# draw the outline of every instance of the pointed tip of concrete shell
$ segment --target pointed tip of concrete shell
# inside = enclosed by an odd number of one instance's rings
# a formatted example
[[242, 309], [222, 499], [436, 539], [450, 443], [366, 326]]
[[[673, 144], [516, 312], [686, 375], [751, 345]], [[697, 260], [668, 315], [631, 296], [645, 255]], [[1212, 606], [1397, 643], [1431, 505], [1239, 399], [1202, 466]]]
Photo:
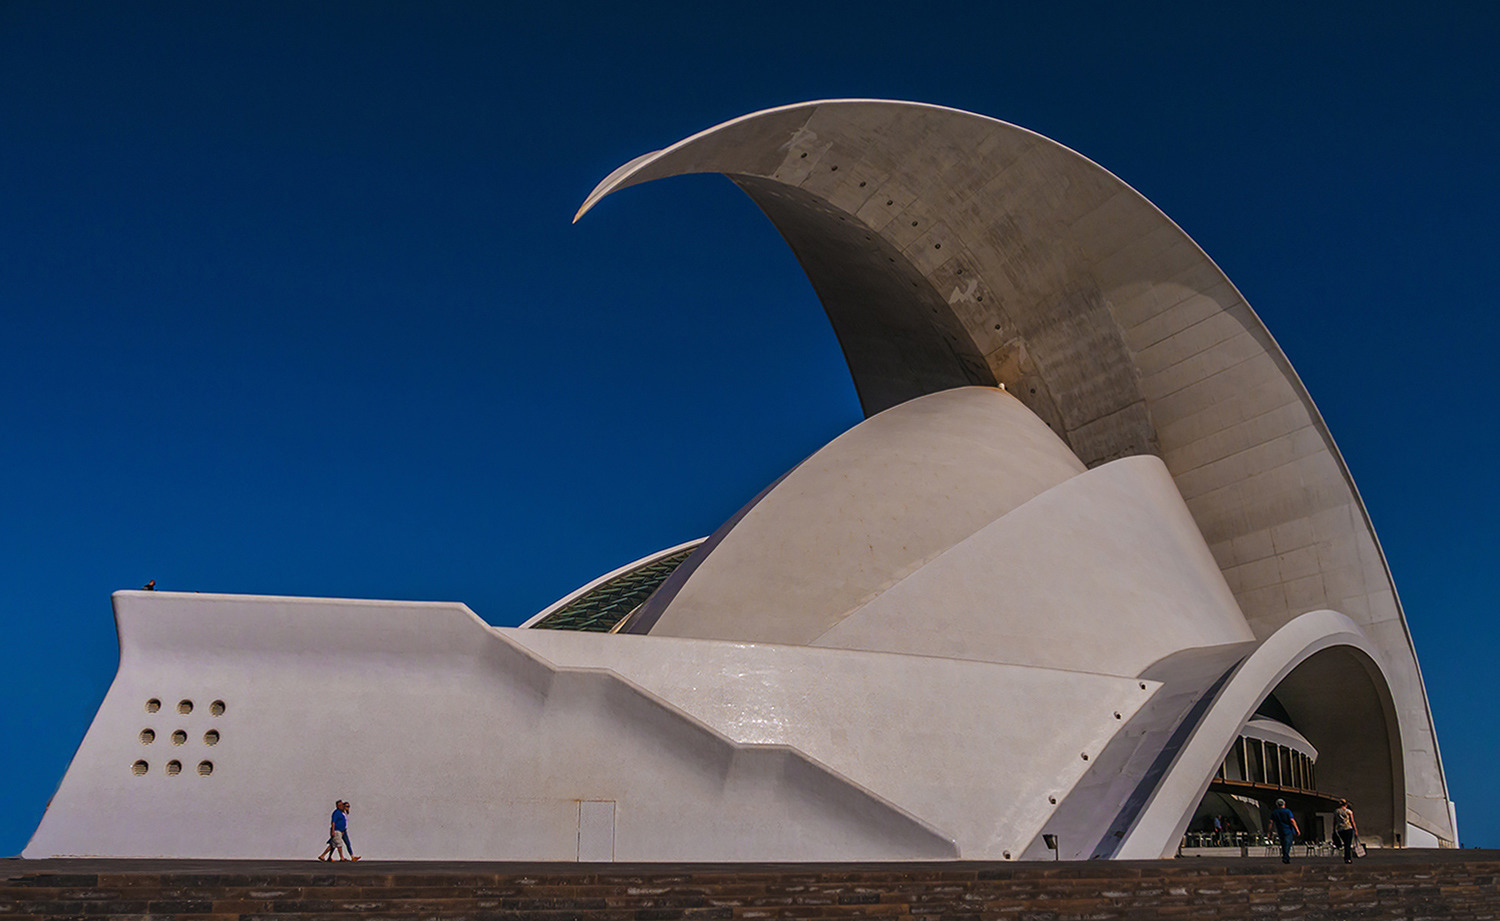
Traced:
[[615, 190], [634, 184], [633, 176], [637, 170], [661, 154], [662, 150], [655, 150], [639, 156], [614, 170], [599, 183], [589, 194], [572, 219], [572, 223], [576, 223], [585, 214], [600, 200]]

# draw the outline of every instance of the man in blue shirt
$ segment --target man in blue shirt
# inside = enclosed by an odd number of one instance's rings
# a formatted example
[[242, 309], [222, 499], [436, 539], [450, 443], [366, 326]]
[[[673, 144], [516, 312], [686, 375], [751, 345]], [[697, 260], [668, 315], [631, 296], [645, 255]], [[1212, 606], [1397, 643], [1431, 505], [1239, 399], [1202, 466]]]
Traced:
[[338, 861], [345, 859], [345, 846], [346, 832], [341, 829], [346, 828], [347, 823], [342, 810], [343, 800], [336, 800], [335, 809], [330, 820], [330, 828], [326, 848], [317, 858], [321, 861], [333, 861], [336, 853]]
[[332, 816], [332, 822], [337, 834], [341, 835], [350, 860], [357, 861], [362, 859], [354, 854], [347, 830], [347, 816], [350, 810], [350, 802], [340, 800]]
[[358, 861], [360, 857], [354, 855], [347, 831], [347, 817], [350, 807], [348, 801], [338, 800], [330, 820], [330, 835], [328, 847], [318, 859], [323, 860], [332, 860], [336, 849], [340, 860], [344, 859], [343, 855], [346, 851], [350, 860]]
[[1276, 799], [1276, 808], [1271, 815], [1271, 820], [1280, 838], [1282, 863], [1290, 864], [1290, 849], [1294, 838], [1300, 834], [1294, 815], [1287, 807], [1284, 799]]

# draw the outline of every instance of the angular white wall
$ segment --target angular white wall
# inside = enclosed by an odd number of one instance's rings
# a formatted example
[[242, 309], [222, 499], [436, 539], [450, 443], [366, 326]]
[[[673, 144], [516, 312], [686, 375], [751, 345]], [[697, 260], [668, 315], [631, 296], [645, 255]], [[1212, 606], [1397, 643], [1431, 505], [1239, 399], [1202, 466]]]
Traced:
[[[120, 671], [24, 856], [308, 858], [320, 852], [335, 799], [352, 801], [351, 835], [356, 852], [391, 859], [578, 860], [581, 822], [596, 817], [579, 802], [615, 802], [614, 855], [619, 860], [799, 860], [843, 852], [860, 859], [937, 859], [957, 855], [949, 839], [789, 748], [739, 744], [603, 668], [558, 669], [488, 627], [461, 605], [124, 592], [114, 597], [122, 649]], [[183, 762], [183, 773], [168, 777], [163, 766], [172, 758]], [[181, 699], [194, 701], [191, 715], [174, 712]], [[211, 776], [196, 773], [200, 759], [214, 762]], [[220, 732], [218, 745], [201, 741], [209, 728]], [[146, 746], [137, 735], [154, 728], [157, 740]], [[189, 735], [181, 747], [169, 740], [177, 728]], [[207, 710], [214, 699], [227, 705], [221, 717]], [[151, 764], [144, 776], [131, 771], [137, 759]], [[156, 715], [144, 710], [152, 697], [164, 703]]]

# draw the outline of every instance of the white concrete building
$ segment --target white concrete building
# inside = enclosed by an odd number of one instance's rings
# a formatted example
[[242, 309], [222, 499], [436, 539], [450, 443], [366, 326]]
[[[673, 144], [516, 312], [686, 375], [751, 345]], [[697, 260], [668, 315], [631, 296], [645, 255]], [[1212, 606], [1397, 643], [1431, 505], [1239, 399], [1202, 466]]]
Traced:
[[1082, 156], [1021, 128], [965, 112], [909, 103], [843, 99], [784, 107], [736, 119], [626, 164], [598, 186], [579, 214], [622, 187], [690, 171], [725, 173], [762, 208], [799, 257], [840, 338], [868, 418], [795, 467], [707, 539], [664, 550], [591, 583], [515, 629], [490, 628], [463, 605], [135, 592], [116, 593], [120, 672], [24, 856], [294, 857], [318, 852], [335, 795], [352, 800], [355, 849], [386, 858], [668, 861], [1039, 858], [1054, 835], [1062, 858], [1170, 856], [1195, 820], [1224, 811], [1242, 831], [1256, 831], [1258, 800], [1288, 798], [1308, 829], [1338, 795], [1354, 801], [1365, 840], [1388, 845], [1455, 846], [1457, 833], [1417, 660], [1384, 558], [1358, 494], [1321, 417], [1275, 342], [1227, 278], [1178, 227], [1120, 180]]

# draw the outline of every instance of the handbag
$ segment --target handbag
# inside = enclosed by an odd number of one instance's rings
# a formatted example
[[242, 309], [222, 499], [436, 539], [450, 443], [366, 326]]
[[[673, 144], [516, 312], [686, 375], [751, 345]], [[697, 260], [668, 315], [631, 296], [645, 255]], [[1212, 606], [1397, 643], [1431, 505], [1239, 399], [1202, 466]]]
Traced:
[[1356, 841], [1354, 845], [1353, 852], [1355, 857], [1364, 858], [1367, 854], [1367, 850], [1365, 844], [1360, 841]]

